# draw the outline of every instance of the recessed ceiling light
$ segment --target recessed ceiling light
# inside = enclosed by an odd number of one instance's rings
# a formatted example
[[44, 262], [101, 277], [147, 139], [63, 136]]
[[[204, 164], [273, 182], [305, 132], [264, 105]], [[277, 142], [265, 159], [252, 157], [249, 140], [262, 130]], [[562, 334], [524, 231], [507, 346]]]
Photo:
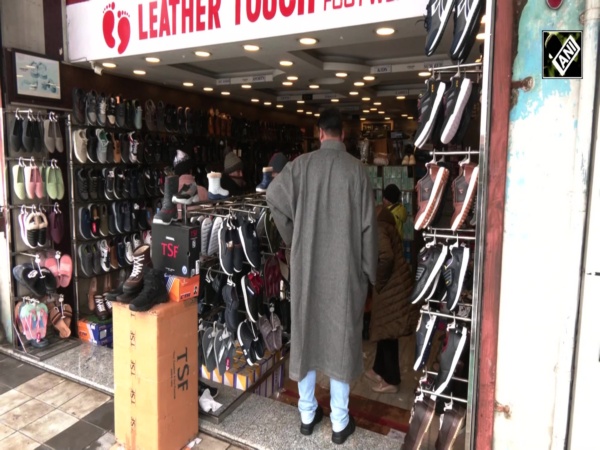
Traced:
[[203, 90], [207, 92], [212, 92], [214, 89], [211, 87], [204, 87]]
[[201, 57], [210, 57], [211, 55], [211, 53], [206, 51], [196, 51], [195, 54], [196, 56]]
[[243, 46], [244, 50], [251, 52], [255, 52], [260, 50], [260, 47], [256, 45], [248, 44], [247, 44]]
[[379, 106], [383, 103], [379, 102], [374, 102], [373, 105], [375, 106]]
[[318, 41], [317, 39], [308, 37], [303, 38], [299, 39], [300, 44], [305, 45], [315, 45]]
[[427, 77], [431, 76], [431, 72], [427, 71], [423, 71], [418, 73], [418, 76], [423, 77]]
[[160, 59], [156, 57], [146, 57], [145, 60], [149, 63], [159, 63], [160, 61]]
[[320, 113], [315, 113], [314, 116], [316, 117], [320, 117]]
[[371, 98], [369, 97], [363, 97], [361, 100], [365, 102], [367, 102], [371, 100]]
[[340, 78], [344, 78], [348, 76], [348, 74], [344, 72], [338, 72], [337, 74], [336, 72], [336, 77]]
[[350, 94], [348, 95], [354, 96], [359, 95], [359, 92], [357, 91], [352, 91], [348, 93]]
[[282, 108], [285, 106], [283, 104], [279, 104], [275, 106], [278, 108]]
[[230, 92], [226, 91], [222, 91], [221, 94], [225, 96], [231, 95], [230, 94]]
[[367, 81], [371, 81], [375, 80], [375, 76], [369, 75], [363, 77], [363, 80]]
[[332, 98], [331, 101], [332, 103], [336, 103], [339, 102], [339, 99], [335, 98]]
[[189, 87], [193, 87], [195, 85], [191, 82], [183, 82], [183, 86]]
[[385, 111], [378, 111], [378, 114], [383, 114], [381, 115], [385, 114]]
[[361, 121], [365, 121], [367, 119], [363, 117], [360, 118]]
[[298, 109], [297, 111], [298, 113], [302, 113], [305, 111], [302, 109]]
[[144, 75], [147, 73], [143, 70], [133, 70], [133, 73], [137, 75]]
[[409, 120], [413, 120], [415, 118], [413, 116], [409, 116], [408, 118]]
[[312, 115], [314, 113], [311, 111], [306, 111], [307, 116], [308, 115]]
[[361, 111], [363, 111], [363, 113], [369, 113], [369, 109], [366, 109]]
[[401, 117], [408, 117], [408, 114], [402, 114]]
[[366, 84], [362, 81], [356, 81], [358, 82], [354, 82], [354, 86], [361, 87], [365, 85]]
[[303, 100], [298, 100], [297, 103], [299, 104], [303, 104], [306, 102]]
[[369, 111], [377, 111], [377, 108], [373, 107], [369, 109], [371, 110]]
[[256, 98], [252, 98], [251, 101], [251, 102], [256, 103], [260, 102], [260, 100]]
[[396, 99], [401, 100], [403, 100], [407, 98], [404, 96], [397, 96]]
[[281, 62], [280, 60], [280, 65], [283, 66], [284, 66], [288, 67], [293, 65], [293, 62], [292, 61], [282, 60]]
[[286, 81], [282, 82], [282, 85], [287, 86], [292, 86], [293, 84], [293, 82], [289, 81]]
[[479, 33], [476, 35], [476, 39], [479, 40], [485, 40], [485, 33]]
[[313, 84], [309, 85], [309, 88], [312, 89], [319, 89], [320, 87], [320, 86], [316, 84]]
[[289, 76], [288, 75], [287, 80], [292, 81], [296, 81], [298, 80], [298, 76]]
[[268, 101], [265, 101], [264, 104], [266, 106], [271, 106], [272, 103]]
[[486, 15], [483, 15], [481, 20], [481, 24], [485, 24], [486, 22]]
[[381, 27], [376, 30], [376, 34], [380, 36], [387, 36], [391, 35], [395, 33], [395, 31], [393, 28], [387, 27]]
[[115, 68], [118, 66], [114, 63], [109, 62], [106, 62], [102, 63], [102, 66], [106, 68]]
[[241, 89], [251, 89], [252, 87], [252, 86], [248, 84], [244, 84], [240, 86], [243, 88]]
[[389, 117], [385, 117], [384, 120], [391, 120], [391, 118]]

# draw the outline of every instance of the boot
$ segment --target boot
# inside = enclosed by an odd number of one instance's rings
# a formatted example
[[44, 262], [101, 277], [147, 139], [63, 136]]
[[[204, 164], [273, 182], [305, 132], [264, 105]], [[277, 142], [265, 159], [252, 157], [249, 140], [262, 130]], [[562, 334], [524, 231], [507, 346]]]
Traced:
[[123, 268], [119, 273], [119, 277], [118, 281], [117, 288], [113, 289], [109, 291], [104, 294], [105, 299], [111, 301], [116, 301], [119, 295], [123, 294], [123, 288], [124, 284], [127, 279], [127, 273]]
[[141, 291], [143, 282], [144, 272], [147, 267], [152, 268], [152, 262], [150, 256], [150, 246], [145, 244], [137, 248], [133, 254], [133, 269], [128, 279], [124, 282], [123, 289], [123, 293], [133, 294]]
[[147, 311], [156, 304], [163, 303], [168, 300], [168, 293], [165, 285], [164, 272], [156, 269], [149, 269], [144, 276], [143, 281], [143, 288], [139, 294], [133, 299], [129, 305], [129, 309], [133, 311]]
[[153, 221], [154, 224], [159, 224], [168, 225], [177, 218], [177, 207], [172, 201], [173, 196], [177, 194], [179, 181], [177, 176], [170, 176], [165, 179], [164, 195], [161, 210], [154, 216]]
[[209, 200], [223, 200], [229, 196], [229, 191], [222, 188], [220, 183], [221, 177], [221, 173], [215, 172], [211, 172], [207, 175], [209, 184], [208, 194]]
[[272, 179], [272, 174], [273, 168], [271, 167], [264, 167], [263, 170], [263, 178], [261, 182], [256, 188], [256, 192], [262, 193], [266, 192], [267, 189], [269, 185], [273, 178]]
[[195, 202], [199, 202], [199, 197], [197, 194], [197, 186], [193, 175], [181, 175], [179, 179], [179, 191], [172, 199], [173, 203], [190, 205]]

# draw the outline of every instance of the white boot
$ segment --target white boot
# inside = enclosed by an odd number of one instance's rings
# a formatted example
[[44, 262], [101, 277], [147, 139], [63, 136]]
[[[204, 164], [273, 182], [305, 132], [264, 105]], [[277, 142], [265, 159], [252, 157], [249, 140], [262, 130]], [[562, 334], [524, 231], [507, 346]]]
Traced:
[[221, 177], [221, 173], [215, 172], [211, 172], [207, 175], [209, 184], [208, 192], [208, 196], [209, 200], [221, 200], [227, 198], [230, 192], [222, 188], [220, 183]]

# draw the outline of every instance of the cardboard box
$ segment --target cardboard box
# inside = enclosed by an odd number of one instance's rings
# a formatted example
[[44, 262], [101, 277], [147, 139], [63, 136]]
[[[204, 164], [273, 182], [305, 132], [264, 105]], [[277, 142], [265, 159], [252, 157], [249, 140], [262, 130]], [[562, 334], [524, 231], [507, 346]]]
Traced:
[[178, 302], [187, 300], [198, 297], [200, 288], [200, 275], [196, 275], [190, 278], [181, 277], [170, 275], [165, 275], [167, 289], [169, 297], [169, 301], [174, 302]]
[[167, 275], [172, 275], [186, 277], [192, 277], [200, 272], [198, 263], [200, 256], [201, 239], [200, 236], [200, 227], [196, 226], [186, 226], [177, 224], [167, 225], [153, 224], [152, 229], [152, 260], [154, 268], [165, 271]]
[[113, 307], [114, 339], [115, 421], [115, 432], [118, 443], [130, 450], [148, 450], [181, 449], [198, 434], [198, 399], [197, 304], [195, 299], [183, 302], [159, 304], [147, 312], [133, 312], [125, 305], [114, 302]]
[[81, 340], [95, 345], [104, 346], [108, 346], [112, 344], [113, 340], [113, 326], [112, 319], [102, 321], [95, 316], [89, 316], [80, 319], [78, 322], [78, 335]]

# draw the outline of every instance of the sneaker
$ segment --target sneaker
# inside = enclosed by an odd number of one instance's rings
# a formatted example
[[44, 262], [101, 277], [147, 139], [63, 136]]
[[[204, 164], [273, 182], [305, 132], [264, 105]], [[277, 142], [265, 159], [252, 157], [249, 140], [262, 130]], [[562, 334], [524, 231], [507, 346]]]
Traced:
[[[152, 268], [152, 262], [150, 256], [150, 246], [146, 245], [142, 245], [135, 250], [131, 255], [131, 259], [133, 263], [133, 268], [130, 275], [123, 285], [123, 292], [133, 294], [141, 291], [142, 289], [144, 273], [147, 271], [147, 268]], [[128, 242], [131, 246], [131, 241]], [[164, 286], [164, 279], [163, 284]]]
[[131, 204], [127, 201], [123, 201], [125, 202], [121, 202], [120, 209], [122, 224], [122, 229], [124, 233], [128, 233], [132, 231]]
[[249, 218], [241, 217], [237, 220], [239, 221], [239, 226], [237, 229], [245, 256], [247, 260], [254, 269], [260, 269], [261, 263], [260, 241], [259, 241], [255, 226], [255, 222]]
[[144, 231], [142, 234], [143, 240], [143, 244], [149, 245], [151, 248], [152, 244], [152, 233], [149, 229], [149, 231]]
[[94, 275], [93, 266], [93, 255], [90, 244], [81, 244], [78, 249], [78, 257], [80, 265], [82, 272], [86, 277], [90, 277]]
[[126, 246], [124, 241], [123, 238], [119, 238], [118, 237], [116, 246], [117, 248], [117, 260], [120, 267], [124, 267], [128, 265], [129, 265], [126, 259]]
[[118, 168], [113, 168], [114, 178], [114, 199], [124, 199], [125, 175], [122, 169]]
[[98, 163], [97, 156], [97, 142], [98, 140], [96, 136], [95, 129], [93, 128], [86, 128], [85, 132], [87, 140], [86, 151], [86, 155], [88, 162], [94, 163]]
[[134, 251], [141, 246], [143, 242], [142, 241], [139, 233], [134, 233], [132, 236], [133, 249]]
[[88, 92], [85, 99], [85, 109], [86, 119], [87, 125], [97, 125], [97, 96], [96, 92], [92, 90], [92, 91]]
[[457, 247], [451, 246], [449, 249], [450, 255], [450, 259], [444, 264], [442, 272], [446, 287], [447, 294], [446, 299], [447, 308], [451, 312], [455, 310], [461, 295], [463, 285], [469, 261], [470, 251], [469, 247], [462, 245]]
[[448, 331], [447, 341], [440, 355], [440, 369], [435, 382], [435, 395], [442, 394], [450, 382], [465, 347], [467, 339], [467, 328], [463, 326], [454, 327], [450, 324]]
[[123, 238], [123, 242], [125, 247], [125, 259], [126, 263], [130, 265], [133, 264], [134, 260], [133, 242], [130, 236], [126, 236]]
[[438, 245], [426, 244], [420, 251], [417, 257], [418, 264], [416, 271], [415, 284], [410, 297], [411, 304], [415, 304], [422, 300], [429, 292], [436, 279], [439, 274], [447, 255], [448, 247], [444, 245]]
[[464, 110], [468, 103], [470, 98], [472, 87], [472, 83], [470, 79], [466, 77], [455, 76], [451, 79], [449, 88], [444, 95], [444, 101], [445, 105], [444, 112], [444, 117], [441, 134], [441, 143], [446, 144], [450, 143], [456, 134], [460, 125]]
[[116, 234], [124, 233], [123, 216], [121, 210], [121, 202], [113, 202], [111, 205], [111, 211], [114, 218], [114, 225], [116, 230]]
[[90, 248], [92, 256], [92, 266], [94, 274], [98, 275], [102, 273], [101, 260], [101, 253], [99, 247], [99, 242], [97, 242], [93, 244], [90, 244]]
[[115, 190], [114, 192], [115, 184], [115, 180], [114, 169], [104, 168], [103, 171], [104, 181], [105, 179], [104, 188], [104, 197], [108, 200], [115, 200]]
[[312, 422], [308, 424], [301, 423], [300, 431], [301, 433], [302, 434], [307, 436], [312, 434], [315, 426], [322, 421], [323, 417], [323, 410], [321, 406], [317, 406], [317, 408], [315, 412], [315, 415]]
[[235, 285], [230, 284], [228, 283], [223, 289], [223, 297], [226, 306], [224, 315], [227, 329], [231, 334], [235, 334], [238, 328], [239, 324], [239, 317], [238, 313], [239, 301]]
[[485, 0], [458, 0], [454, 18], [454, 29], [453, 38], [450, 50], [450, 55], [453, 60], [462, 61], [467, 59], [475, 42], [477, 34], [480, 28], [481, 16], [483, 12], [485, 4]]
[[98, 198], [98, 188], [99, 180], [97, 171], [93, 169], [88, 170], [89, 188], [89, 196], [91, 200], [97, 200]]
[[110, 268], [113, 269], [117, 269], [119, 268], [119, 264], [117, 256], [117, 249], [114, 238], [113, 240], [112, 238], [110, 241], [109, 249], [110, 261]]
[[422, 312], [416, 330], [416, 357], [413, 369], [418, 372], [427, 363], [432, 343], [432, 337], [436, 328], [437, 316], [427, 314], [426, 312]]
[[168, 301], [168, 293], [165, 285], [164, 272], [151, 268], [145, 273], [143, 280], [143, 287], [141, 291], [131, 302], [129, 305], [129, 309], [133, 311], [148, 311], [154, 305]]
[[104, 272], [109, 272], [111, 269], [111, 265], [110, 248], [106, 240], [104, 239], [98, 243], [100, 254], [100, 259], [101, 267]]
[[184, 184], [177, 194], [172, 197], [172, 202], [178, 204], [183, 204], [188, 205], [200, 201], [197, 192], [197, 186], [194, 182], [189, 184]]
[[87, 207], [79, 207], [79, 231], [82, 238], [87, 239], [91, 239], [92, 237], [91, 229], [92, 225], [92, 221], [90, 211]]
[[74, 88], [72, 97], [73, 101], [73, 117], [76, 123], [80, 125], [85, 125], [86, 121], [85, 118], [86, 102], [85, 104], [86, 96], [84, 91], [80, 88]]
[[109, 315], [108, 311], [106, 307], [104, 299], [102, 295], [95, 295], [94, 298], [94, 307], [95, 305], [94, 311], [96, 315], [99, 319], [103, 321], [108, 319]]
[[96, 158], [99, 163], [103, 164], [107, 162], [107, 150], [109, 141], [108, 140], [106, 132], [101, 127], [96, 130], [96, 137], [98, 142], [96, 152]]
[[356, 427], [355, 422], [352, 416], [350, 414], [348, 424], [344, 430], [337, 432], [332, 432], [332, 442], [339, 445], [343, 444], [355, 431]]
[[214, 399], [218, 396], [219, 392], [218, 388], [210, 386], [200, 380], [199, 379], [198, 386], [198, 396], [201, 397], [204, 392], [204, 391], [208, 390], [210, 394], [210, 396]]
[[[207, 255], [210, 256], [217, 254], [219, 247], [219, 235], [218, 231], [222, 225], [223, 219], [220, 217], [216, 217], [212, 222], [212, 229], [210, 234], [210, 238], [208, 242]], [[156, 215], [155, 218], [156, 220]]]
[[235, 230], [233, 230], [228, 220], [226, 220], [221, 222], [217, 231], [218, 235], [219, 259], [221, 267], [227, 275], [232, 276], [234, 272], [234, 246], [233, 237]]
[[416, 188], [418, 199], [418, 211], [415, 218], [414, 230], [420, 230], [429, 226], [439, 207], [441, 198], [449, 175], [449, 169], [430, 162], [426, 164], [428, 171], [426, 175], [417, 182]]
[[473, 82], [472, 83], [471, 93], [468, 100], [463, 112], [459, 126], [455, 135], [453, 139], [452, 138], [452, 143], [459, 145], [462, 145], [472, 119], [473, 111], [475, 104], [479, 102], [480, 91], [481, 85]]
[[428, 431], [435, 414], [435, 409], [436, 401], [422, 395], [416, 399], [412, 409], [411, 414], [408, 433], [405, 436], [403, 448], [410, 449], [420, 449], [424, 440], [428, 435]]
[[148, 220], [148, 211], [144, 204], [140, 204], [136, 203], [134, 206], [134, 213], [136, 217], [138, 226], [140, 230], [145, 231], [151, 229], [151, 221]]
[[426, 80], [426, 90], [419, 102], [419, 123], [414, 143], [415, 148], [421, 148], [427, 143], [433, 131], [436, 122], [438, 118], [438, 114], [441, 108], [443, 97], [446, 87], [445, 82], [431, 79]]
[[88, 171], [85, 169], [79, 169], [76, 173], [76, 182], [77, 190], [80, 200], [84, 201], [88, 201], [90, 197], [89, 196], [89, 180]]
[[441, 41], [445, 28], [455, 6], [456, 0], [429, 0], [427, 7], [427, 13], [425, 20], [425, 26], [427, 33], [425, 52], [427, 56], [431, 56], [435, 51]]
[[111, 97], [107, 98], [107, 110], [106, 112], [108, 124], [111, 126], [115, 126], [116, 122], [116, 100], [115, 98], [111, 96]]
[[256, 361], [252, 349], [253, 339], [254, 337], [248, 321], [244, 321], [239, 324], [237, 331], [237, 338], [239, 343], [242, 348], [243, 353], [247, 364], [253, 366]]
[[127, 272], [123, 269], [121, 269], [119, 273], [119, 278], [117, 288], [114, 289], [104, 294], [105, 298], [111, 301], [116, 301], [118, 296], [122, 294], [123, 294], [123, 286], [127, 278]]
[[208, 255], [207, 250], [208, 252], [208, 248], [210, 237], [211, 231], [213, 227], [213, 221], [211, 217], [207, 217], [202, 223], [200, 233], [201, 231], [201, 255], [206, 256]]
[[253, 338], [252, 347], [253, 356], [255, 361], [259, 361], [263, 359], [265, 354], [265, 350], [263, 342], [261, 338], [260, 332], [257, 327], [257, 325], [252, 322], [248, 322], [252, 333]]
[[473, 204], [476, 194], [478, 175], [478, 166], [472, 163], [460, 164], [460, 175], [453, 181], [452, 186], [454, 209], [454, 213], [451, 222], [451, 230], [454, 231], [458, 230], [466, 220], [469, 212]]
[[114, 235], [120, 233], [117, 229], [115, 214], [111, 203], [111, 205], [107, 206], [108, 216], [108, 228], [109, 234]]
[[437, 439], [435, 443], [435, 450], [452, 450], [458, 435], [463, 427], [466, 410], [463, 408], [458, 406], [454, 406], [452, 402], [447, 402], [444, 407], [444, 412], [440, 416], [440, 425]]
[[248, 275], [242, 277], [241, 282], [242, 290], [246, 312], [249, 320], [256, 323], [259, 320], [257, 294], [260, 293], [256, 291], [253, 286]]

